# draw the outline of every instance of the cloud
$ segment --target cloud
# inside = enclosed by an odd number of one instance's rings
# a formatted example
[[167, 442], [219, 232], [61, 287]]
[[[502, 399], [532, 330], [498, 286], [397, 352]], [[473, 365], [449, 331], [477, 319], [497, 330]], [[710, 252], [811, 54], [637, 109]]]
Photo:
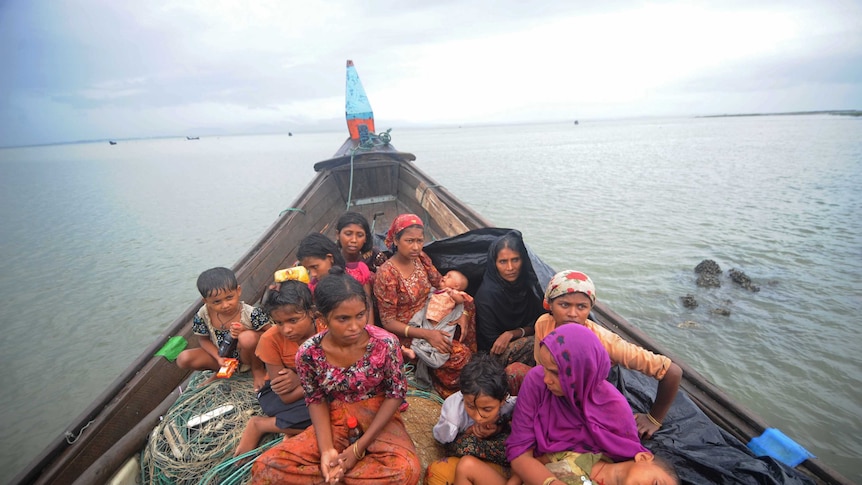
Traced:
[[379, 119], [420, 123], [471, 123], [646, 115], [697, 114], [698, 109], [744, 110], [757, 98], [794, 110], [819, 96], [828, 107], [858, 108], [862, 97], [859, 62], [862, 6], [849, 2], [708, 3], [663, 2], [598, 4], [585, 7], [568, 2], [450, 1], [406, 5], [402, 2], [292, 1], [265, 0], [249, 3], [195, 0], [118, 3], [105, 0], [75, 0], [59, 3], [13, 0], [0, 5], [0, 61], [9, 68], [0, 73], [0, 146], [70, 140], [215, 132], [325, 128], [343, 112], [344, 60], [354, 58]]

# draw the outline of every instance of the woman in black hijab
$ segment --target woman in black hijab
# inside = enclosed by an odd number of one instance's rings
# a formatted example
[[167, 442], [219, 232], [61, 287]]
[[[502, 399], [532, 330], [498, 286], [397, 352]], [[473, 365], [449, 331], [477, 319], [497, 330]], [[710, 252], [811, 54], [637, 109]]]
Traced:
[[482, 282], [475, 296], [477, 327], [477, 345], [479, 351], [486, 351], [501, 358], [504, 365], [519, 362], [535, 367], [533, 348], [534, 322], [544, 312], [542, 304], [542, 290], [530, 260], [520, 232], [513, 230], [496, 240], [489, 248], [485, 271]]

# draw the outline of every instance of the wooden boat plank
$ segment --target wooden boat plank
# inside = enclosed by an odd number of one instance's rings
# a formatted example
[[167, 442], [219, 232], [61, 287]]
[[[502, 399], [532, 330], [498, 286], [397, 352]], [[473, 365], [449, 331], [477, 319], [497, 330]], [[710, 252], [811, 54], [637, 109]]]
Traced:
[[135, 377], [134, 381], [127, 386], [105, 407], [105, 411], [94, 418], [85, 431], [89, 435], [96, 435], [96, 439], [85, 439], [70, 446], [51, 465], [44, 469], [37, 483], [54, 483], [64, 477], [77, 477], [94, 461], [111, 449], [115, 442], [111, 437], [122, 436], [129, 432], [129, 423], [135, 423], [154, 409], [175, 386], [175, 382], [182, 379], [187, 372], [161, 358], [152, 358]]

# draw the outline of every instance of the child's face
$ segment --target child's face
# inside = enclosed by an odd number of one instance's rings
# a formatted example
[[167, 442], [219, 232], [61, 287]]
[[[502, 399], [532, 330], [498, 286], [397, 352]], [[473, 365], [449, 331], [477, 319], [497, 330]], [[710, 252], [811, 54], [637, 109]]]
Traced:
[[539, 352], [539, 361], [538, 363], [544, 367], [544, 377], [543, 382], [552, 394], [562, 397], [563, 394], [559, 379], [559, 371], [556, 362], [547, 347], [542, 345]]
[[368, 318], [366, 305], [360, 298], [356, 297], [344, 301], [334, 308], [329, 314], [325, 315], [330, 335], [340, 345], [351, 345], [355, 343], [362, 337]]
[[656, 463], [652, 454], [642, 452], [635, 455], [635, 463], [630, 467], [628, 472], [623, 481], [623, 485], [677, 485], [678, 481], [673, 478], [670, 474]]
[[549, 304], [551, 313], [557, 325], [568, 322], [575, 322], [582, 325], [586, 324], [592, 305], [592, 300], [584, 293], [578, 292], [563, 295], [553, 299]]
[[448, 288], [463, 291], [467, 290], [467, 281], [465, 276], [461, 273], [453, 270], [448, 272], [441, 278], [440, 288]]
[[286, 305], [275, 309], [270, 313], [270, 317], [281, 333], [286, 339], [294, 342], [302, 343], [316, 333], [316, 329], [314, 324], [314, 320], [309, 312], [299, 312], [294, 305]]
[[480, 425], [497, 423], [496, 422], [499, 417], [503, 402], [492, 397], [482, 394], [473, 395], [471, 394], [463, 394], [465, 410], [470, 418]]
[[308, 270], [309, 276], [313, 279], [319, 279], [327, 274], [332, 266], [333, 258], [330, 254], [324, 258], [320, 258], [311, 256], [304, 257], [299, 263]]
[[361, 225], [355, 224], [348, 224], [339, 231], [338, 237], [341, 247], [345, 253], [352, 255], [358, 255], [365, 244], [367, 239], [367, 235]]
[[236, 313], [239, 309], [241, 293], [241, 287], [238, 287], [233, 290], [219, 290], [211, 294], [203, 299], [208, 308], [214, 309], [219, 315], [230, 316]]

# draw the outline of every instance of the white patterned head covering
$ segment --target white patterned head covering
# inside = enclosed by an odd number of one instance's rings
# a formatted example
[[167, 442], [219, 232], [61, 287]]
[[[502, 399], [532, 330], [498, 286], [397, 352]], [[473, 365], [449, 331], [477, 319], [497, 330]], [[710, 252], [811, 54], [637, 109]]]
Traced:
[[544, 297], [544, 306], [549, 309], [549, 302], [558, 297], [568, 293], [585, 293], [590, 299], [594, 305], [596, 298], [595, 287], [591, 279], [584, 273], [572, 270], [567, 270], [556, 273], [548, 284]]

